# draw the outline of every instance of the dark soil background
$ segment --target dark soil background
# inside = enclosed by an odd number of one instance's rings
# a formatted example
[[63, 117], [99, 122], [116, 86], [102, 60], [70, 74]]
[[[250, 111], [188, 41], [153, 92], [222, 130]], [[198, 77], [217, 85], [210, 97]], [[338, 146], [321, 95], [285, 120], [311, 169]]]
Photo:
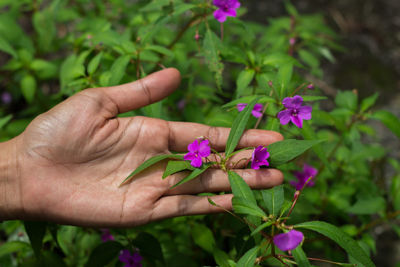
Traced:
[[[319, 13], [323, 14], [327, 22], [341, 37], [340, 44], [347, 50], [343, 52], [335, 52], [336, 64], [323, 61], [324, 76], [322, 81], [314, 81], [316, 85], [325, 91], [333, 93], [337, 90], [348, 90], [357, 89], [361, 98], [368, 96], [378, 91], [380, 95], [378, 102], [379, 108], [388, 109], [400, 118], [400, 0], [315, 0], [311, 1], [303, 0], [292, 0], [300, 14], [309, 14]], [[389, 224], [384, 224], [373, 228], [373, 234], [377, 241], [377, 253], [372, 257], [377, 267], [382, 267], [400, 266], [400, 238], [391, 228]], [[281, 0], [247, 0], [243, 5], [249, 9], [244, 19], [257, 21], [261, 23], [266, 22], [270, 18], [288, 15]], [[390, 155], [400, 160], [400, 143], [397, 138], [379, 123], [372, 123], [386, 148], [393, 153]], [[400, 219], [392, 223], [400, 224]], [[388, 168], [389, 178], [392, 170]], [[391, 184], [389, 179], [386, 184]]]

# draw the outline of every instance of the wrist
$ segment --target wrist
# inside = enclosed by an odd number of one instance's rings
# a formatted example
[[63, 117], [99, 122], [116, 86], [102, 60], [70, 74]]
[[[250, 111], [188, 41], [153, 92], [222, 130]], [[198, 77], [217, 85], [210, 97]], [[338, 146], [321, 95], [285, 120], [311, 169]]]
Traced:
[[3, 220], [18, 219], [21, 217], [23, 210], [21, 199], [20, 188], [20, 173], [18, 153], [18, 138], [15, 138], [8, 141], [0, 143], [0, 221]]

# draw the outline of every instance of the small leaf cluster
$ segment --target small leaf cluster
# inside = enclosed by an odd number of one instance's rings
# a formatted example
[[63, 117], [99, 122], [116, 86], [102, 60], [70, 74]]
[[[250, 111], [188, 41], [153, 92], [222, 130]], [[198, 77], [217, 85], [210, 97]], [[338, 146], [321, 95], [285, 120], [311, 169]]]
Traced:
[[[400, 139], [400, 119], [389, 111], [376, 109], [378, 92], [364, 99], [359, 98], [357, 90], [328, 93], [317, 86], [323, 78], [322, 64], [334, 63], [334, 53], [344, 53], [337, 34], [328, 27], [320, 14], [300, 14], [288, 0], [284, 4], [288, 15], [270, 19], [264, 24], [241, 20], [247, 5], [243, 0], [237, 18], [229, 17], [222, 25], [211, 16], [215, 8], [210, 1], [157, 0], [135, 1], [120, 1], [58, 0], [50, 1], [25, 0], [0, 2], [0, 56], [3, 64], [0, 68], [0, 94], [7, 92], [13, 97], [11, 103], [0, 103], [0, 141], [5, 141], [21, 133], [33, 118], [70, 96], [88, 87], [110, 86], [133, 81], [164, 67], [176, 67], [182, 74], [181, 88], [164, 100], [120, 116], [141, 115], [169, 120], [188, 121], [231, 128], [223, 157], [214, 152], [216, 160], [205, 162], [201, 168], [195, 168], [179, 154], [160, 155], [150, 159], [133, 171], [122, 186], [140, 172], [160, 161], [168, 161], [163, 179], [182, 171], [185, 176], [176, 186], [195, 178], [212, 166], [225, 170], [234, 194], [232, 210], [220, 215], [175, 218], [131, 229], [110, 229], [115, 241], [101, 242], [101, 230], [40, 223], [10, 221], [0, 224], [0, 266], [122, 266], [117, 257], [122, 249], [138, 249], [143, 257], [143, 266], [200, 266], [216, 265], [225, 267], [242, 266], [310, 266], [315, 263], [306, 255], [319, 255], [322, 260], [343, 266], [375, 266], [370, 259], [377, 251], [374, 228], [400, 216], [400, 162], [390, 147], [384, 147], [373, 123], [378, 121]], [[244, 131], [251, 128], [279, 131], [286, 139], [268, 146], [270, 167], [281, 169], [285, 177], [284, 185], [266, 190], [252, 190], [239, 175], [231, 170], [227, 162], [237, 152], [237, 145]], [[281, 125], [276, 115], [283, 109], [282, 99], [299, 95], [313, 108], [311, 120], [305, 121], [301, 129], [292, 124]], [[289, 229], [301, 230], [305, 236], [305, 241], [290, 253], [278, 250], [273, 241], [273, 236]], [[318, 169], [314, 187], [302, 188], [301, 194], [288, 184], [305, 163]], [[257, 102], [263, 105], [262, 116], [255, 119], [250, 113]], [[236, 106], [241, 103], [249, 104], [239, 113]], [[399, 234], [400, 228], [393, 224], [387, 224]]]

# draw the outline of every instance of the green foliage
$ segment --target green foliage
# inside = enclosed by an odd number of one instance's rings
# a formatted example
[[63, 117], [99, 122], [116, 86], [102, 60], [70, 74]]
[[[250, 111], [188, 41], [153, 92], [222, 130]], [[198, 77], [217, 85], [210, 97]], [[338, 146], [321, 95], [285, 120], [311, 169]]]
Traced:
[[262, 195], [264, 203], [268, 209], [269, 213], [274, 215], [277, 216], [281, 211], [282, 207], [284, 203], [284, 192], [283, 187], [281, 184], [280, 186], [276, 186], [270, 189], [262, 191]]
[[151, 158], [147, 160], [135, 169], [129, 176], [125, 178], [122, 183], [124, 183], [128, 181], [130, 179], [144, 170], [161, 161], [167, 159], [183, 159], [183, 156], [179, 155], [176, 155], [171, 154], [167, 155], [158, 155]]
[[85, 267], [90, 267], [103, 266], [108, 264], [120, 254], [120, 252], [123, 248], [121, 244], [117, 242], [113, 241], [108, 241], [110, 242], [103, 243], [96, 247], [92, 252], [89, 257], [88, 261], [85, 265]]
[[258, 98], [256, 98], [250, 102], [245, 108], [245, 109], [241, 111], [234, 121], [232, 125], [232, 130], [230, 131], [226, 145], [225, 154], [228, 156], [233, 152], [238, 144], [241, 137], [245, 129], [250, 116], [255, 104], [257, 103]]
[[[21, 133], [33, 118], [70, 96], [87, 88], [115, 85], [136, 80], [165, 66], [178, 68], [183, 77], [180, 89], [165, 100], [123, 115], [141, 115], [176, 121], [189, 121], [231, 128], [223, 157], [233, 159], [238, 153], [237, 146], [245, 130], [252, 128], [280, 131], [285, 140], [267, 145], [270, 166], [283, 172], [286, 184], [306, 163], [319, 170], [313, 187], [306, 186], [298, 196], [292, 210], [294, 189], [289, 186], [278, 186], [260, 191], [252, 190], [242, 177], [226, 162], [205, 162], [201, 168], [195, 168], [179, 154], [159, 155], [149, 159], [135, 169], [122, 183], [165, 160], [166, 166], [162, 179], [181, 171], [188, 174], [174, 187], [207, 174], [211, 166], [224, 170], [233, 192], [233, 210], [239, 218], [228, 215], [198, 216], [171, 219], [131, 229], [110, 229], [116, 241], [102, 243], [97, 229], [53, 225], [27, 222], [23, 225], [20, 221], [3, 222], [1, 226], [0, 266], [120, 266], [118, 255], [122, 249], [139, 249], [145, 266], [190, 266], [216, 265], [225, 267], [240, 266], [283, 266], [282, 261], [289, 259], [301, 266], [311, 266], [306, 254], [320, 255], [321, 259], [347, 261], [342, 251], [309, 237], [309, 231], [304, 232], [307, 242], [292, 251], [293, 259], [286, 251], [277, 253], [288, 256], [279, 258], [271, 256], [277, 249], [268, 237], [286, 231], [291, 227], [315, 231], [331, 239], [344, 249], [352, 262], [373, 266], [366, 252], [375, 253], [376, 243], [367, 226], [397, 217], [400, 206], [400, 165], [397, 159], [387, 159], [391, 148], [383, 148], [376, 132], [369, 123], [370, 119], [380, 121], [400, 139], [400, 119], [389, 111], [375, 109], [378, 93], [361, 100], [356, 91], [339, 91], [333, 100], [317, 87], [311, 92], [306, 90], [308, 73], [322, 79], [322, 64], [335, 61], [333, 51], [344, 51], [337, 41], [339, 36], [326, 25], [323, 15], [315, 14], [302, 15], [288, 0], [284, 4], [289, 16], [270, 18], [266, 24], [242, 21], [241, 16], [249, 5], [242, 0], [238, 18], [229, 17], [222, 27], [212, 16], [214, 9], [210, 1], [156, 0], [150, 1], [73, 1], [67, 0], [45, 1], [0, 1], [0, 51], [5, 62], [0, 68], [2, 87], [0, 93], [9, 92], [13, 103], [0, 105], [0, 141], [5, 141]], [[301, 94], [306, 105], [313, 106], [312, 119], [304, 121], [302, 130], [291, 124], [281, 125], [277, 115], [283, 108], [282, 99]], [[253, 117], [252, 110], [257, 102], [266, 110], [260, 120]], [[394, 171], [389, 178], [385, 166], [389, 160]], [[322, 222], [307, 222], [315, 218], [327, 220], [341, 228]], [[238, 103], [249, 104], [241, 113], [235, 109]], [[382, 181], [390, 181], [390, 186], [383, 186]], [[290, 38], [295, 38], [295, 45], [290, 44]]]
[[324, 235], [336, 242], [340, 246], [350, 255], [354, 258], [360, 262], [365, 266], [375, 266], [374, 264], [365, 253], [361, 247], [353, 239], [343, 232], [338, 228], [332, 225], [325, 222], [317, 221], [304, 222], [306, 223], [297, 224], [295, 227], [298, 228], [302, 228], [312, 230]]
[[273, 166], [278, 166], [288, 162], [289, 161], [300, 155], [313, 146], [323, 141], [318, 140], [300, 140], [289, 139], [271, 144], [268, 148], [268, 150], [271, 155], [270, 160], [270, 164]]

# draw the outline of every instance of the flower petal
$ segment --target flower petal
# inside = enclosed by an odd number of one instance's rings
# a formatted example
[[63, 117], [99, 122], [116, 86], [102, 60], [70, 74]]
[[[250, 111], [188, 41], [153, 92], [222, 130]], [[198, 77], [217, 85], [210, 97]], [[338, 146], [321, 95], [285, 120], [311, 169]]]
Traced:
[[232, 8], [230, 8], [224, 13], [228, 16], [236, 17], [237, 15], [236, 9]]
[[257, 118], [261, 117], [262, 115], [262, 113], [263, 105], [258, 103], [256, 104], [255, 105], [252, 111], [252, 115]]
[[190, 153], [185, 154], [183, 158], [185, 159], [183, 160], [192, 160], [196, 158], [196, 154], [192, 152], [188, 152]]
[[287, 109], [287, 110], [280, 111], [277, 116], [277, 117], [280, 121], [281, 124], [284, 125], [288, 124], [291, 118], [291, 110]]
[[255, 159], [259, 161], [262, 161], [268, 158], [269, 156], [269, 154], [266, 148], [262, 147], [263, 148], [257, 151], [255, 151]]
[[299, 231], [293, 229], [289, 231], [289, 232], [276, 235], [273, 237], [273, 241], [276, 246], [281, 250], [283, 251], [292, 250], [294, 249], [303, 241], [304, 237], [303, 233]]
[[199, 148], [199, 156], [201, 157], [205, 157], [209, 156], [211, 152], [209, 144], [209, 140], [204, 140], [200, 143]]
[[312, 115], [311, 116], [312, 108], [311, 106], [303, 106], [298, 108], [298, 116], [303, 119], [306, 120], [307, 120], [311, 119]]
[[201, 157], [197, 157], [199, 156], [195, 157], [191, 162], [191, 165], [194, 167], [198, 168], [202, 166], [202, 161]]
[[194, 142], [188, 145], [188, 151], [191, 152], [197, 152], [199, 149], [199, 141], [196, 139]]
[[260, 165], [259, 162], [253, 161], [251, 163], [251, 168], [255, 170], [256, 170], [260, 169]]
[[295, 124], [298, 128], [302, 128], [303, 121], [302, 120], [299, 116], [291, 116], [290, 118], [293, 124]]
[[227, 15], [223, 10], [219, 9], [218, 9], [216, 10], [215, 10], [213, 14], [215, 19], [219, 21], [221, 23], [223, 23], [226, 19]]
[[310, 177], [310, 176], [314, 177], [318, 174], [318, 170], [311, 166], [307, 164], [304, 164], [303, 167], [303, 174], [304, 172], [305, 176]]
[[303, 98], [301, 96], [297, 95], [293, 97], [286, 97], [282, 102], [282, 103], [285, 107], [289, 109], [292, 108], [299, 108], [301, 105], [303, 101]]
[[238, 105], [237, 103], [237, 108], [239, 112], [243, 111], [243, 109], [248, 105], [245, 103], [239, 103]]
[[131, 254], [129, 250], [125, 249], [123, 250], [122, 250], [119, 256], [119, 261], [123, 262], [124, 263], [129, 263], [131, 256]]
[[229, 6], [232, 8], [239, 8], [241, 5], [239, 1], [237, 0], [229, 0]]
[[298, 184], [298, 182], [294, 180], [290, 180], [292, 181], [289, 181], [289, 184], [294, 187], [296, 188]]

